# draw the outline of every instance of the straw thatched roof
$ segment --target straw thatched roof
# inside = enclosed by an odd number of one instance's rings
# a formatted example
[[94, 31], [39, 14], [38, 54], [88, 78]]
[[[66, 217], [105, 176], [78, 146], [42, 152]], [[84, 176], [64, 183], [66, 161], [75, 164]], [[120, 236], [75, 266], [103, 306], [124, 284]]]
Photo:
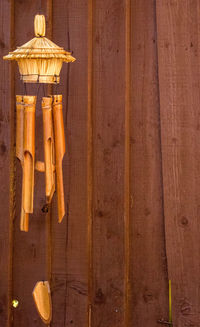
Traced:
[[[62, 62], [71, 62], [75, 61], [75, 59], [70, 52], [65, 51], [62, 47], [60, 47], [45, 37], [45, 17], [42, 15], [36, 15], [34, 21], [35, 37], [23, 45], [17, 48], [15, 51], [9, 52], [10, 53], [2, 58], [8, 60], [15, 60], [18, 62], [21, 78], [26, 82], [41, 82], [50, 83], [55, 82], [54, 77], [52, 80], [52, 76], [57, 77], [59, 76], [61, 67], [62, 67]], [[44, 76], [42, 80], [40, 80], [40, 76]], [[56, 82], [60, 82], [58, 78], [56, 78]], [[43, 80], [45, 75], [45, 81]]]
[[43, 36], [44, 37], [35, 37], [28, 42], [23, 45], [19, 47], [14, 51], [3, 57], [3, 59], [8, 60], [30, 59], [48, 59], [53, 58], [62, 59], [63, 62], [71, 62], [75, 61], [75, 59], [71, 54], [71, 53], [66, 51], [61, 47], [58, 46], [47, 38]]

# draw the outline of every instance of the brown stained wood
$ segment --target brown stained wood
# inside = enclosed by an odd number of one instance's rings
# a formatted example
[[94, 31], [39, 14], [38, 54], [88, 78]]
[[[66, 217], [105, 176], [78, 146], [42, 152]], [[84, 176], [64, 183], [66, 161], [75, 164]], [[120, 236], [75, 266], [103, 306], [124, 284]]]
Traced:
[[88, 2], [84, 0], [63, 1], [53, 0], [53, 35], [52, 40], [72, 51], [77, 60], [72, 64], [63, 65], [60, 78], [59, 93], [63, 95], [63, 110], [64, 126], [66, 138], [66, 154], [63, 159], [63, 173], [66, 211], [66, 215], [61, 224], [57, 223], [56, 197], [53, 198], [53, 223], [52, 230], [54, 231], [52, 237], [53, 241], [52, 254], [52, 301], [54, 314], [51, 325], [55, 327], [59, 325], [64, 326], [87, 326], [88, 314], [87, 304], [88, 284], [88, 277], [87, 273], [88, 269], [87, 236], [88, 223], [87, 210], [87, 54]]
[[[16, 219], [14, 223], [14, 237], [13, 264], [13, 296], [19, 300], [19, 306], [14, 311], [13, 327], [18, 327], [19, 325], [23, 327], [30, 326], [42, 327], [44, 325], [39, 316], [35, 307], [32, 295], [32, 291], [35, 285], [38, 280], [49, 280], [48, 275], [49, 266], [47, 256], [47, 234], [46, 211], [48, 208], [44, 205], [46, 204], [45, 191], [45, 180], [43, 175], [35, 170], [34, 212], [30, 216], [29, 229], [28, 233], [22, 233], [19, 228], [21, 197], [21, 183], [22, 179], [21, 172], [21, 168], [17, 161], [17, 168], [16, 172], [17, 176], [16, 181], [17, 186], [16, 191]], [[33, 22], [34, 20], [34, 15], [40, 12], [46, 15], [46, 8], [48, 1], [42, 1], [38, 0], [34, 1], [28, 0], [26, 1], [15, 1], [15, 28], [15, 45], [18, 46], [28, 41], [34, 34]], [[37, 99], [36, 117], [35, 156], [36, 160], [44, 161], [43, 136], [43, 126], [41, 104], [41, 97], [43, 93], [40, 88]], [[25, 92], [23, 84], [20, 80], [17, 65], [15, 65], [16, 69], [15, 76], [15, 94], [24, 94]], [[33, 95], [37, 95], [37, 85], [27, 84], [27, 93]]]
[[56, 176], [56, 185], [57, 197], [58, 215], [58, 219], [59, 223], [63, 221], [62, 220], [65, 214], [64, 188], [63, 181], [63, 174], [62, 163], [65, 152], [65, 141], [64, 126], [63, 122], [62, 101], [62, 95], [54, 95], [53, 98], [53, 123], [55, 139], [55, 154]]
[[45, 176], [46, 192], [47, 202], [50, 203], [52, 199], [55, 189], [55, 174], [54, 169], [55, 165], [54, 142], [53, 127], [52, 106], [52, 98], [48, 97], [43, 97], [42, 101], [43, 121], [43, 137], [44, 147], [45, 169]]
[[49, 325], [51, 321], [52, 317], [52, 308], [51, 297], [50, 286], [48, 281], [40, 281], [38, 282], [37, 282], [32, 293], [37, 310], [40, 317], [44, 323]]
[[125, 129], [124, 152], [124, 189], [124, 235], [124, 248], [125, 246], [124, 257], [125, 262], [124, 269], [124, 275], [125, 273], [124, 282], [124, 290], [125, 294], [124, 309], [124, 325], [128, 327], [130, 320], [130, 305], [131, 307], [130, 298], [130, 268], [131, 264], [130, 259], [130, 111], [131, 89], [131, 0], [126, 0], [125, 5], [125, 119]]
[[[0, 288], [0, 325], [8, 327], [44, 326], [35, 308], [31, 294], [36, 281], [51, 279], [53, 316], [51, 327], [72, 326], [157, 326], [157, 320], [168, 320], [168, 278], [172, 280], [172, 321], [178, 327], [200, 325], [198, 288], [199, 282], [199, 229], [198, 225], [200, 184], [199, 171], [199, 52], [198, 48], [199, 36], [198, 23], [200, 14], [198, 1], [158, 0], [115, 1], [111, 0], [101, 1], [71, 0], [67, 1], [51, 0], [1, 1], [0, 5], [1, 29], [0, 51], [2, 56], [15, 48], [11, 31], [15, 33], [15, 46], [23, 44], [33, 36], [33, 17], [38, 13], [47, 15], [47, 38], [52, 33], [53, 41], [72, 51], [77, 61], [71, 65], [63, 65], [59, 93], [63, 95], [63, 114], [67, 145], [63, 165], [63, 173], [66, 215], [61, 225], [57, 223], [56, 196], [52, 201], [52, 211], [46, 204], [44, 179], [41, 173], [35, 172], [35, 189], [34, 212], [31, 216], [29, 233], [21, 233], [19, 229], [21, 198], [21, 168], [18, 162], [15, 182], [14, 147], [15, 122], [13, 77], [11, 63], [3, 62], [1, 67], [0, 110], [0, 180], [2, 187], [0, 198], [1, 217], [0, 244], [1, 253], [0, 268], [1, 273]], [[44, 159], [41, 99], [44, 95], [40, 88], [36, 118], [36, 170], [44, 172]], [[23, 94], [24, 90], [16, 68], [15, 94]], [[14, 222], [14, 245], [12, 253], [12, 220], [15, 216], [15, 202], [16, 206], [16, 218]], [[159, 65], [157, 68], [156, 46], [156, 20], [157, 24]], [[10, 303], [13, 298], [19, 299], [19, 307], [11, 309]], [[29, 94], [36, 95], [37, 89], [28, 84]], [[161, 143], [160, 145], [159, 95], [161, 106]], [[166, 232], [166, 242], [169, 277], [167, 271], [164, 228]], [[14, 2], [15, 14], [11, 11]], [[159, 87], [157, 76], [159, 68]], [[55, 94], [53, 89], [48, 94]]]
[[92, 233], [92, 296], [91, 319], [91, 326], [113, 326], [118, 327], [125, 326], [124, 314], [125, 294], [124, 287], [125, 271], [124, 267], [125, 263], [125, 249], [124, 242], [125, 238], [124, 221], [124, 180], [125, 168], [124, 161], [125, 151], [124, 147], [125, 139], [125, 30], [125, 1], [121, 1], [107, 0], [103, 2], [100, 0], [93, 2], [93, 56], [92, 60], [93, 64], [92, 97], [93, 149], [93, 165], [92, 169], [93, 179], [93, 185], [92, 194], [93, 200]]
[[[1, 62], [0, 70], [1, 74], [0, 85], [0, 183], [1, 187], [0, 198], [0, 206], [1, 210], [0, 221], [1, 226], [0, 231], [0, 251], [1, 255], [0, 264], [0, 326], [10, 327], [12, 320], [12, 310], [11, 306], [12, 296], [12, 263], [13, 229], [13, 220], [15, 217], [15, 205], [14, 201], [15, 193], [15, 182], [14, 178], [15, 172], [15, 153], [14, 140], [15, 136], [14, 121], [14, 104], [15, 100], [14, 96], [13, 79], [13, 66], [8, 65], [4, 62]], [[0, 29], [0, 33], [1, 37], [0, 42], [0, 57], [2, 58], [10, 48], [14, 45], [13, 30], [13, 1], [2, 0], [0, 3], [0, 18], [1, 22]]]
[[161, 319], [168, 320], [168, 282], [165, 246], [162, 176], [160, 133], [159, 106], [159, 92], [157, 68], [157, 50], [155, 4], [154, 0], [145, 1], [138, 0], [131, 4], [131, 23], [130, 28], [131, 40], [135, 40], [131, 44], [131, 66], [130, 87], [131, 91], [130, 114], [129, 124], [130, 128], [130, 231], [130, 277], [129, 318], [129, 326], [147, 326], [152, 327], [157, 326], [157, 320]]
[[167, 254], [169, 277], [172, 284], [172, 320], [175, 327], [200, 326], [200, 315], [199, 311], [200, 299], [198, 290], [200, 270], [199, 216], [200, 190], [200, 169], [199, 164], [200, 152], [199, 141], [200, 137], [199, 132], [199, 105], [200, 101], [199, 84], [199, 62], [200, 58], [199, 47], [199, 22], [200, 10], [199, 1], [157, 1], [157, 23], [158, 45], [158, 60], [160, 95], [160, 107], [162, 142], [163, 177], [164, 185], [164, 198], [165, 220]]

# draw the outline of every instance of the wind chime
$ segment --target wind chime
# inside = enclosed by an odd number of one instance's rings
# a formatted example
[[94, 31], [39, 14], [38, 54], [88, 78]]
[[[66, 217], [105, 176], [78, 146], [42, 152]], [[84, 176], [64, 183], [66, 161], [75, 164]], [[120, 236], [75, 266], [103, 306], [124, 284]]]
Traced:
[[[28, 95], [16, 95], [16, 157], [20, 160], [23, 172], [20, 229], [27, 232], [29, 227], [29, 214], [33, 213], [34, 181], [34, 171], [37, 170], [45, 173], [45, 184], [46, 202], [50, 204], [55, 190], [55, 179], [56, 181], [58, 216], [58, 221], [61, 222], [65, 214], [64, 192], [63, 181], [62, 162], [65, 151], [65, 142], [62, 107], [62, 95], [57, 94], [42, 98], [43, 128], [44, 158], [44, 162], [35, 160], [35, 122], [36, 96]], [[73, 62], [75, 59], [71, 54], [45, 37], [45, 17], [42, 15], [36, 15], [34, 21], [35, 37], [14, 51], [3, 57], [6, 60], [16, 60], [18, 64], [21, 80], [25, 83], [37, 83], [58, 84], [60, 80], [60, 73], [63, 62]], [[48, 281], [41, 281], [36, 284], [33, 292], [33, 296], [39, 313], [43, 321], [48, 324], [51, 319], [51, 307], [50, 290]]]

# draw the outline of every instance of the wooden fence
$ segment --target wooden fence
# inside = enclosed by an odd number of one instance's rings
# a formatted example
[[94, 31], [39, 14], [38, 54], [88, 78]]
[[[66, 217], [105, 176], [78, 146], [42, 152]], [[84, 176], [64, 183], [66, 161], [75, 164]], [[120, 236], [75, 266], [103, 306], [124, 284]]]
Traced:
[[[15, 157], [15, 94], [21, 94], [23, 90], [16, 65], [1, 60], [0, 73], [0, 224], [0, 327], [39, 327], [43, 325], [36, 311], [32, 297], [32, 290], [38, 280], [48, 279], [51, 284], [53, 307], [53, 319], [50, 327], [147, 327], [163, 326], [157, 321], [169, 319], [168, 292], [168, 281], [172, 280], [172, 311], [173, 327], [200, 327], [200, 222], [200, 16], [200, 2], [195, 0], [0, 0], [0, 51], [1, 57], [33, 37], [33, 19], [36, 12], [47, 16], [47, 34], [59, 45], [73, 51], [77, 61], [62, 68], [60, 91], [64, 97], [64, 118], [66, 134], [67, 152], [63, 161], [67, 213], [61, 225], [57, 223], [56, 196], [49, 212], [45, 214], [44, 176], [36, 171], [34, 209], [28, 233], [20, 232], [19, 227], [21, 196], [21, 168]], [[37, 158], [43, 160], [42, 132], [42, 111], [38, 106], [36, 117]], [[11, 306], [13, 298], [19, 301], [17, 309]], [[29, 84], [28, 91], [33, 92]]]

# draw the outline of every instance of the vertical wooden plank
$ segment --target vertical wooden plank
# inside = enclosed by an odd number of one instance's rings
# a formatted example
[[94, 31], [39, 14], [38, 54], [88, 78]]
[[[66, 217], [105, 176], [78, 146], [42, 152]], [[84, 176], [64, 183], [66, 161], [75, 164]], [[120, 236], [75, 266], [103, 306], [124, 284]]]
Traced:
[[88, 48], [88, 1], [84, 0], [69, 0], [69, 34], [70, 42], [69, 46], [77, 60], [74, 64], [70, 66], [68, 99], [68, 103], [70, 111], [68, 126], [69, 126], [69, 160], [71, 153], [70, 170], [70, 189], [69, 218], [70, 216], [68, 228], [68, 250], [67, 254], [68, 280], [66, 311], [67, 326], [72, 326], [72, 324], [79, 326], [87, 326], [88, 316], [88, 245], [87, 232], [88, 228], [87, 201], [88, 196], [87, 191], [87, 135], [88, 105], [88, 93], [87, 84], [88, 76], [87, 72]]
[[159, 102], [157, 67], [157, 59], [155, 5], [155, 0], [137, 0], [131, 3], [131, 97], [130, 120], [130, 293], [129, 316], [130, 314], [129, 326], [156, 326], [159, 319], [168, 320], [168, 294], [167, 269], [165, 247], [164, 222], [163, 201], [160, 137]]
[[53, 241], [52, 274], [53, 308], [54, 309], [52, 326], [87, 326], [88, 266], [87, 231], [88, 227], [87, 208], [87, 100], [87, 39], [88, 9], [86, 0], [61, 1], [53, 0], [53, 40], [58, 44], [71, 51], [77, 60], [71, 64], [64, 64], [61, 74], [61, 84], [58, 88], [58, 92], [63, 94], [63, 107], [66, 143], [66, 154], [63, 161], [64, 180], [65, 192], [66, 214], [62, 223], [58, 226], [57, 219], [57, 211], [53, 205], [53, 226], [52, 233]]
[[104, 1], [98, 0], [93, 3], [93, 98], [92, 104], [93, 126], [93, 202], [92, 241], [92, 267], [93, 273], [92, 305], [91, 326], [124, 326], [124, 236], [124, 151], [125, 116], [124, 112], [125, 104], [125, 1], [108, 0]]
[[[37, 281], [48, 279], [49, 273], [48, 251], [47, 247], [48, 243], [48, 220], [44, 208], [46, 202], [45, 193], [44, 174], [35, 171], [34, 211], [30, 216], [29, 230], [27, 233], [19, 231], [19, 227], [21, 204], [21, 168], [18, 162], [17, 167], [16, 209], [16, 219], [14, 225], [13, 283], [13, 296], [19, 300], [19, 305], [15, 312], [13, 326], [19, 326], [23, 327], [28, 326], [42, 326], [43, 324], [36, 310], [32, 296], [32, 291]], [[31, 39], [34, 35], [34, 16], [38, 13], [48, 16], [47, 6], [50, 2], [37, 0], [33, 1], [29, 0], [25, 2], [21, 1], [15, 1], [15, 38], [16, 46], [19, 46]], [[36, 160], [43, 160], [43, 132], [42, 121], [41, 98], [44, 95], [41, 87], [38, 95], [36, 111]], [[15, 85], [15, 94], [25, 94], [25, 89], [19, 79], [19, 72], [16, 64]], [[26, 89], [28, 94], [37, 94], [37, 85], [28, 84]], [[47, 34], [49, 29], [47, 25]], [[47, 24], [49, 23], [47, 18]]]
[[[15, 171], [14, 146], [14, 116], [13, 97], [14, 93], [13, 76], [13, 66], [4, 61], [1, 63], [0, 96], [0, 183], [1, 187], [0, 200], [0, 206], [1, 210], [0, 221], [1, 226], [0, 231], [0, 251], [1, 255], [0, 262], [0, 325], [10, 327], [12, 320], [11, 304], [12, 298], [12, 262], [13, 228], [13, 221], [15, 214], [15, 205], [14, 201], [15, 187], [14, 177]], [[0, 18], [1, 22], [0, 33], [1, 37], [0, 44], [0, 52], [1, 62], [3, 56], [7, 54], [10, 49], [14, 46], [13, 41], [13, 1], [6, 1], [4, 0], [0, 2]]]
[[131, 0], [126, 0], [125, 3], [125, 138], [124, 142], [125, 146], [125, 150], [124, 165], [125, 165], [124, 172], [124, 218], [125, 238], [124, 243], [125, 249], [124, 258], [125, 262], [125, 266], [124, 273], [125, 271], [124, 285], [125, 297], [124, 306], [124, 325], [128, 327], [130, 322], [130, 276], [131, 272], [130, 269], [131, 265], [130, 256], [130, 197], [130, 126], [131, 90]]
[[[66, 260], [67, 256], [66, 250], [67, 238], [67, 221], [68, 217], [65, 216], [61, 224], [58, 224], [57, 197], [56, 192], [53, 199], [52, 208], [52, 272], [51, 279], [52, 301], [53, 317], [51, 326], [65, 326], [65, 311], [66, 293], [67, 289], [66, 285], [67, 281]], [[52, 36], [52, 40], [57, 44], [67, 49], [68, 47], [68, 18], [67, 3], [54, 0], [52, 8], [52, 19], [53, 23]], [[60, 83], [58, 87], [58, 93], [63, 95], [63, 106], [64, 124], [66, 141], [67, 141], [66, 128], [67, 110], [66, 106], [67, 100], [68, 67], [67, 64], [63, 64]], [[68, 195], [68, 155], [68, 149], [66, 149], [66, 153], [63, 162], [63, 171], [65, 198], [65, 204], [67, 209]], [[55, 89], [53, 86], [53, 95]]]
[[200, 174], [199, 159], [200, 155], [199, 138], [200, 125], [199, 106], [200, 101], [199, 92], [199, 41], [200, 31], [199, 26], [200, 6], [199, 1], [179, 0], [157, 1], [157, 18], [159, 77], [160, 90], [162, 145], [164, 192], [166, 238], [169, 277], [172, 281], [172, 318], [174, 326], [180, 327], [187, 326], [198, 326], [200, 322], [200, 315], [199, 311], [200, 301], [199, 295], [200, 253], [199, 232]]

